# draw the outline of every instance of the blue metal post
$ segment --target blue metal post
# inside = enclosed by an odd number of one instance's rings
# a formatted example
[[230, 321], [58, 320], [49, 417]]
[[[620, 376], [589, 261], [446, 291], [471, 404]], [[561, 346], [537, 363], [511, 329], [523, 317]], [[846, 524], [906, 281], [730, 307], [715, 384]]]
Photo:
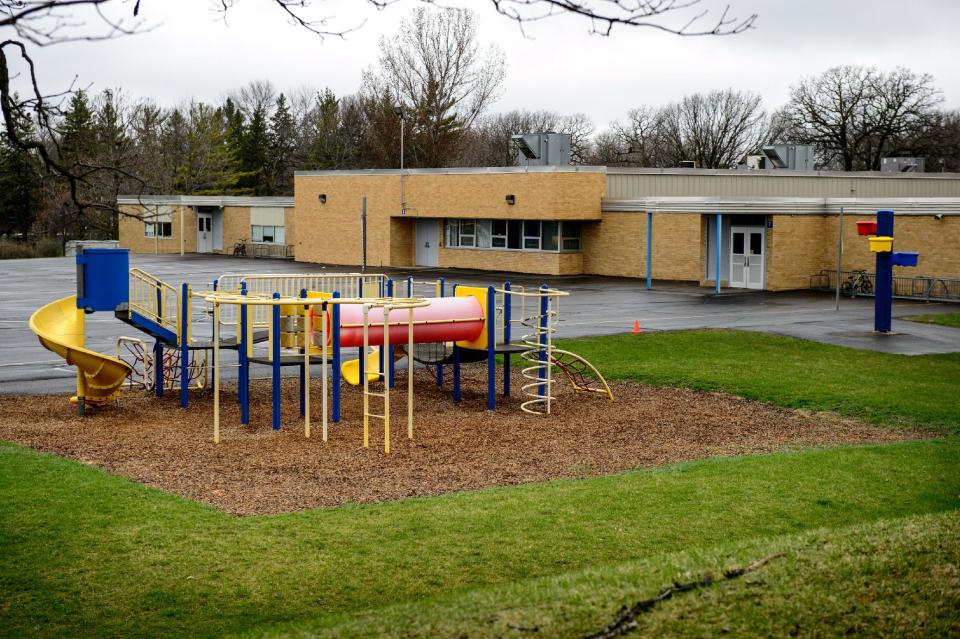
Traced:
[[189, 368], [189, 358], [190, 354], [189, 345], [190, 310], [189, 306], [190, 296], [190, 288], [188, 283], [184, 282], [181, 288], [181, 310], [179, 339], [180, 357], [180, 373], [181, 377], [180, 392], [180, 408], [188, 408]]
[[[163, 356], [163, 344], [158, 337], [154, 346], [155, 396], [162, 397], [164, 393]], [[163, 305], [162, 290], [158, 285], [156, 289], [157, 309], [157, 323], [162, 326], [163, 312]]]
[[[341, 420], [341, 373], [340, 308], [340, 304], [332, 304], [331, 323], [332, 327], [331, 344], [332, 355], [331, 360], [332, 406], [332, 422], [337, 423]], [[332, 298], [337, 299], [341, 297], [340, 293], [336, 291], [332, 293]]]
[[[218, 289], [219, 280], [215, 279], [211, 284], [213, 290], [215, 293]], [[211, 312], [211, 340], [215, 333], [215, 328], [213, 325], [213, 315]]]
[[[544, 370], [548, 364], [547, 355], [547, 337], [549, 303], [549, 299], [546, 295], [542, 295], [540, 299], [540, 336], [539, 343], [540, 347], [539, 352], [540, 372], [538, 376], [541, 381], [545, 379]], [[545, 384], [538, 385], [538, 394], [542, 397], [546, 396], [547, 389]], [[541, 292], [545, 291], [549, 288], [547, 284], [541, 285]]]
[[[443, 365], [442, 361], [437, 364], [437, 369], [436, 373], [437, 383], [438, 386], [442, 386], [444, 380], [443, 369]], [[438, 278], [439, 290], [439, 297], [445, 297], [445, 281], [443, 277]]]
[[486, 315], [487, 333], [487, 358], [488, 376], [487, 383], [487, 408], [492, 411], [496, 409], [496, 395], [495, 391], [496, 381], [495, 349], [496, 343], [496, 310], [495, 306], [496, 298], [495, 290], [493, 286], [489, 286], [487, 290], [487, 311]]
[[[505, 345], [511, 344], [511, 309], [512, 295], [510, 292], [511, 283], [507, 280], [504, 284], [504, 290], [507, 291], [504, 295], [504, 309], [503, 320], [504, 324], [503, 333], [503, 341]], [[511, 360], [511, 354], [508, 352], [504, 352], [503, 357], [504, 366], [503, 387], [503, 396], [510, 397]]]
[[[460, 350], [455, 341], [453, 347], [453, 397], [455, 402], [459, 402], [461, 399], [460, 376]], [[453, 294], [455, 297], [457, 286], [453, 285]]]
[[[875, 331], [883, 333], [891, 332], [892, 324], [892, 304], [893, 276], [892, 251], [876, 253], [876, 284], [875, 307]], [[877, 236], [883, 236], [894, 237], [894, 210], [882, 210], [877, 212]]]
[[[356, 349], [358, 350], [359, 368], [359, 375], [358, 379], [361, 384], [365, 374], [366, 353], [362, 344]], [[362, 275], [358, 279], [358, 283], [359, 297], [363, 297], [364, 282]]]
[[[240, 338], [238, 358], [239, 365], [238, 378], [238, 396], [240, 400], [241, 417], [240, 421], [243, 426], [249, 424], [249, 390], [248, 331], [248, 308], [245, 304], [239, 307], [239, 322]], [[241, 285], [241, 295], [246, 296], [248, 292], [245, 280]]]
[[[305, 402], [307, 389], [306, 386], [305, 366], [302, 359], [299, 365], [300, 387], [300, 416], [305, 417]], [[294, 318], [294, 325], [295, 327], [302, 312], [306, 307], [301, 308], [297, 307], [297, 318]], [[306, 341], [306, 337], [303, 347], [299, 352], [304, 353], [309, 352], [309, 345]], [[307, 294], [306, 289], [301, 289], [300, 294], [300, 299], [305, 299]], [[304, 335], [310, 335], [304, 326]]]
[[[394, 376], [395, 372], [394, 358], [395, 352], [395, 347], [392, 340], [388, 351], [385, 355], [382, 346], [380, 350], [380, 362], [381, 366], [380, 370], [384, 371], [384, 356], [387, 360], [388, 382], [390, 388], [394, 388], [395, 384]], [[387, 297], [393, 298], [394, 294], [394, 281], [391, 279], [387, 281]], [[386, 326], [385, 331], [389, 331], [389, 326]]]
[[715, 260], [715, 290], [718, 295], [721, 293], [721, 240], [722, 235], [721, 231], [722, 225], [722, 215], [718, 213], [716, 216]]
[[652, 213], [648, 212], [647, 215], [647, 231], [646, 246], [647, 250], [646, 261], [646, 289], [651, 290], [652, 278]]
[[408, 275], [407, 280], [407, 297], [413, 297], [414, 283], [414, 279], [412, 275]]
[[[281, 375], [280, 356], [280, 305], [271, 305], [272, 317], [271, 333], [272, 343], [272, 351], [271, 355], [272, 373], [272, 428], [278, 431], [281, 427]], [[279, 300], [279, 293], [275, 292], [272, 297]]]

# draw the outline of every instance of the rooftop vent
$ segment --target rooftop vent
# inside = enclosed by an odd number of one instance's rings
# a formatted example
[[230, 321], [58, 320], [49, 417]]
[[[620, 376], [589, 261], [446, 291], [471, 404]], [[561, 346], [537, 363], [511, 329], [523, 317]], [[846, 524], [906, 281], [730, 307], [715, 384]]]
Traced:
[[762, 147], [762, 152], [769, 162], [769, 168], [802, 171], [815, 171], [814, 151], [812, 145], [794, 144], [775, 144]]
[[904, 173], [907, 172], [914, 172], [921, 173], [925, 171], [925, 158], [921, 157], [889, 157], [881, 159], [881, 165], [880, 170], [885, 173], [892, 172]]
[[519, 166], [564, 166], [570, 164], [572, 135], [552, 132], [544, 132], [519, 135], [513, 135], [511, 139], [517, 148], [518, 152], [517, 158]]

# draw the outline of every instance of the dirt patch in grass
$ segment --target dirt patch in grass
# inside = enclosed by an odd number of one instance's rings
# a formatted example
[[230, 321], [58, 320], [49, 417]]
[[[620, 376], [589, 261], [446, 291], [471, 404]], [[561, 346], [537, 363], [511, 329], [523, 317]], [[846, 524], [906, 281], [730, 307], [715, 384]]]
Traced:
[[[483, 383], [466, 381], [460, 405], [433, 383], [427, 370], [415, 375], [415, 439], [406, 438], [406, 383], [401, 373], [392, 396], [392, 454], [383, 454], [383, 422], [371, 420], [370, 448], [362, 448], [362, 400], [359, 390], [348, 386], [344, 393], [344, 422], [331, 425], [328, 443], [320, 437], [319, 380], [315, 380], [312, 405], [313, 437], [305, 439], [295, 378], [283, 383], [283, 430], [270, 429], [270, 385], [263, 381], [252, 384], [251, 426], [241, 428], [234, 387], [221, 393], [221, 444], [212, 444], [212, 392], [194, 391], [188, 411], [179, 409], [174, 392], [159, 400], [140, 391], [125, 392], [120, 403], [78, 418], [64, 396], [0, 397], [0, 438], [95, 465], [116, 474], [241, 515], [276, 513], [359, 502], [374, 502], [501, 485], [598, 475], [719, 455], [762, 454], [790, 447], [898, 441], [923, 437], [924, 433], [893, 430], [826, 415], [810, 415], [721, 394], [623, 383], [614, 384], [615, 403], [599, 395], [574, 394], [566, 384], [558, 382], [552, 416], [530, 416], [519, 410], [520, 399], [498, 397], [498, 411], [487, 412]], [[381, 413], [382, 401], [374, 397], [371, 411]]]

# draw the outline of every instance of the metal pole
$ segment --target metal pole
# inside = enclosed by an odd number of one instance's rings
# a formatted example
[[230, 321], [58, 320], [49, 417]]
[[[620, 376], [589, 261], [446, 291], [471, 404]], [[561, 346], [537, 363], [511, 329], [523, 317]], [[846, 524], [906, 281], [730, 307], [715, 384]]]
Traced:
[[184, 254], [184, 244], [185, 240], [184, 233], [184, 212], [182, 204], [180, 207], [180, 256], [182, 257]]
[[648, 210], [647, 215], [647, 247], [646, 280], [646, 289], [651, 290], [651, 281], [652, 273], [651, 275], [652, 257], [652, 214]]
[[840, 303], [841, 276], [843, 245], [843, 225], [845, 208], [842, 205], [840, 209], [838, 228], [837, 261], [836, 268], [835, 311], [839, 311]]
[[361, 273], [365, 272], [367, 260], [367, 200], [366, 196], [362, 196], [361, 221], [361, 233], [362, 255]]
[[721, 241], [722, 215], [718, 213], [716, 216], [716, 234], [715, 249], [716, 253], [715, 260], [715, 291], [718, 296], [721, 292]]
[[400, 147], [400, 173], [401, 207], [401, 213], [405, 215], [406, 209], [404, 171], [404, 126], [405, 120], [401, 112], [400, 121], [401, 126]]

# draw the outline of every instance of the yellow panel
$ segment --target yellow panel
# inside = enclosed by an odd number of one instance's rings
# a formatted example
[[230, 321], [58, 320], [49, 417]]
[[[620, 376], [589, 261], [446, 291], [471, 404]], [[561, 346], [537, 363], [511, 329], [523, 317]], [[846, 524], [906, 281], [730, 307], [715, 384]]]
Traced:
[[[481, 308], [481, 316], [486, 320], [488, 311], [487, 306], [487, 288], [483, 287], [479, 287], [457, 286], [455, 296], [458, 297], [464, 297], [471, 296], [477, 299]], [[485, 320], [483, 330], [476, 340], [468, 341], [457, 341], [456, 345], [463, 348], [486, 350], [488, 346], [488, 332], [487, 327], [488, 323]]]

